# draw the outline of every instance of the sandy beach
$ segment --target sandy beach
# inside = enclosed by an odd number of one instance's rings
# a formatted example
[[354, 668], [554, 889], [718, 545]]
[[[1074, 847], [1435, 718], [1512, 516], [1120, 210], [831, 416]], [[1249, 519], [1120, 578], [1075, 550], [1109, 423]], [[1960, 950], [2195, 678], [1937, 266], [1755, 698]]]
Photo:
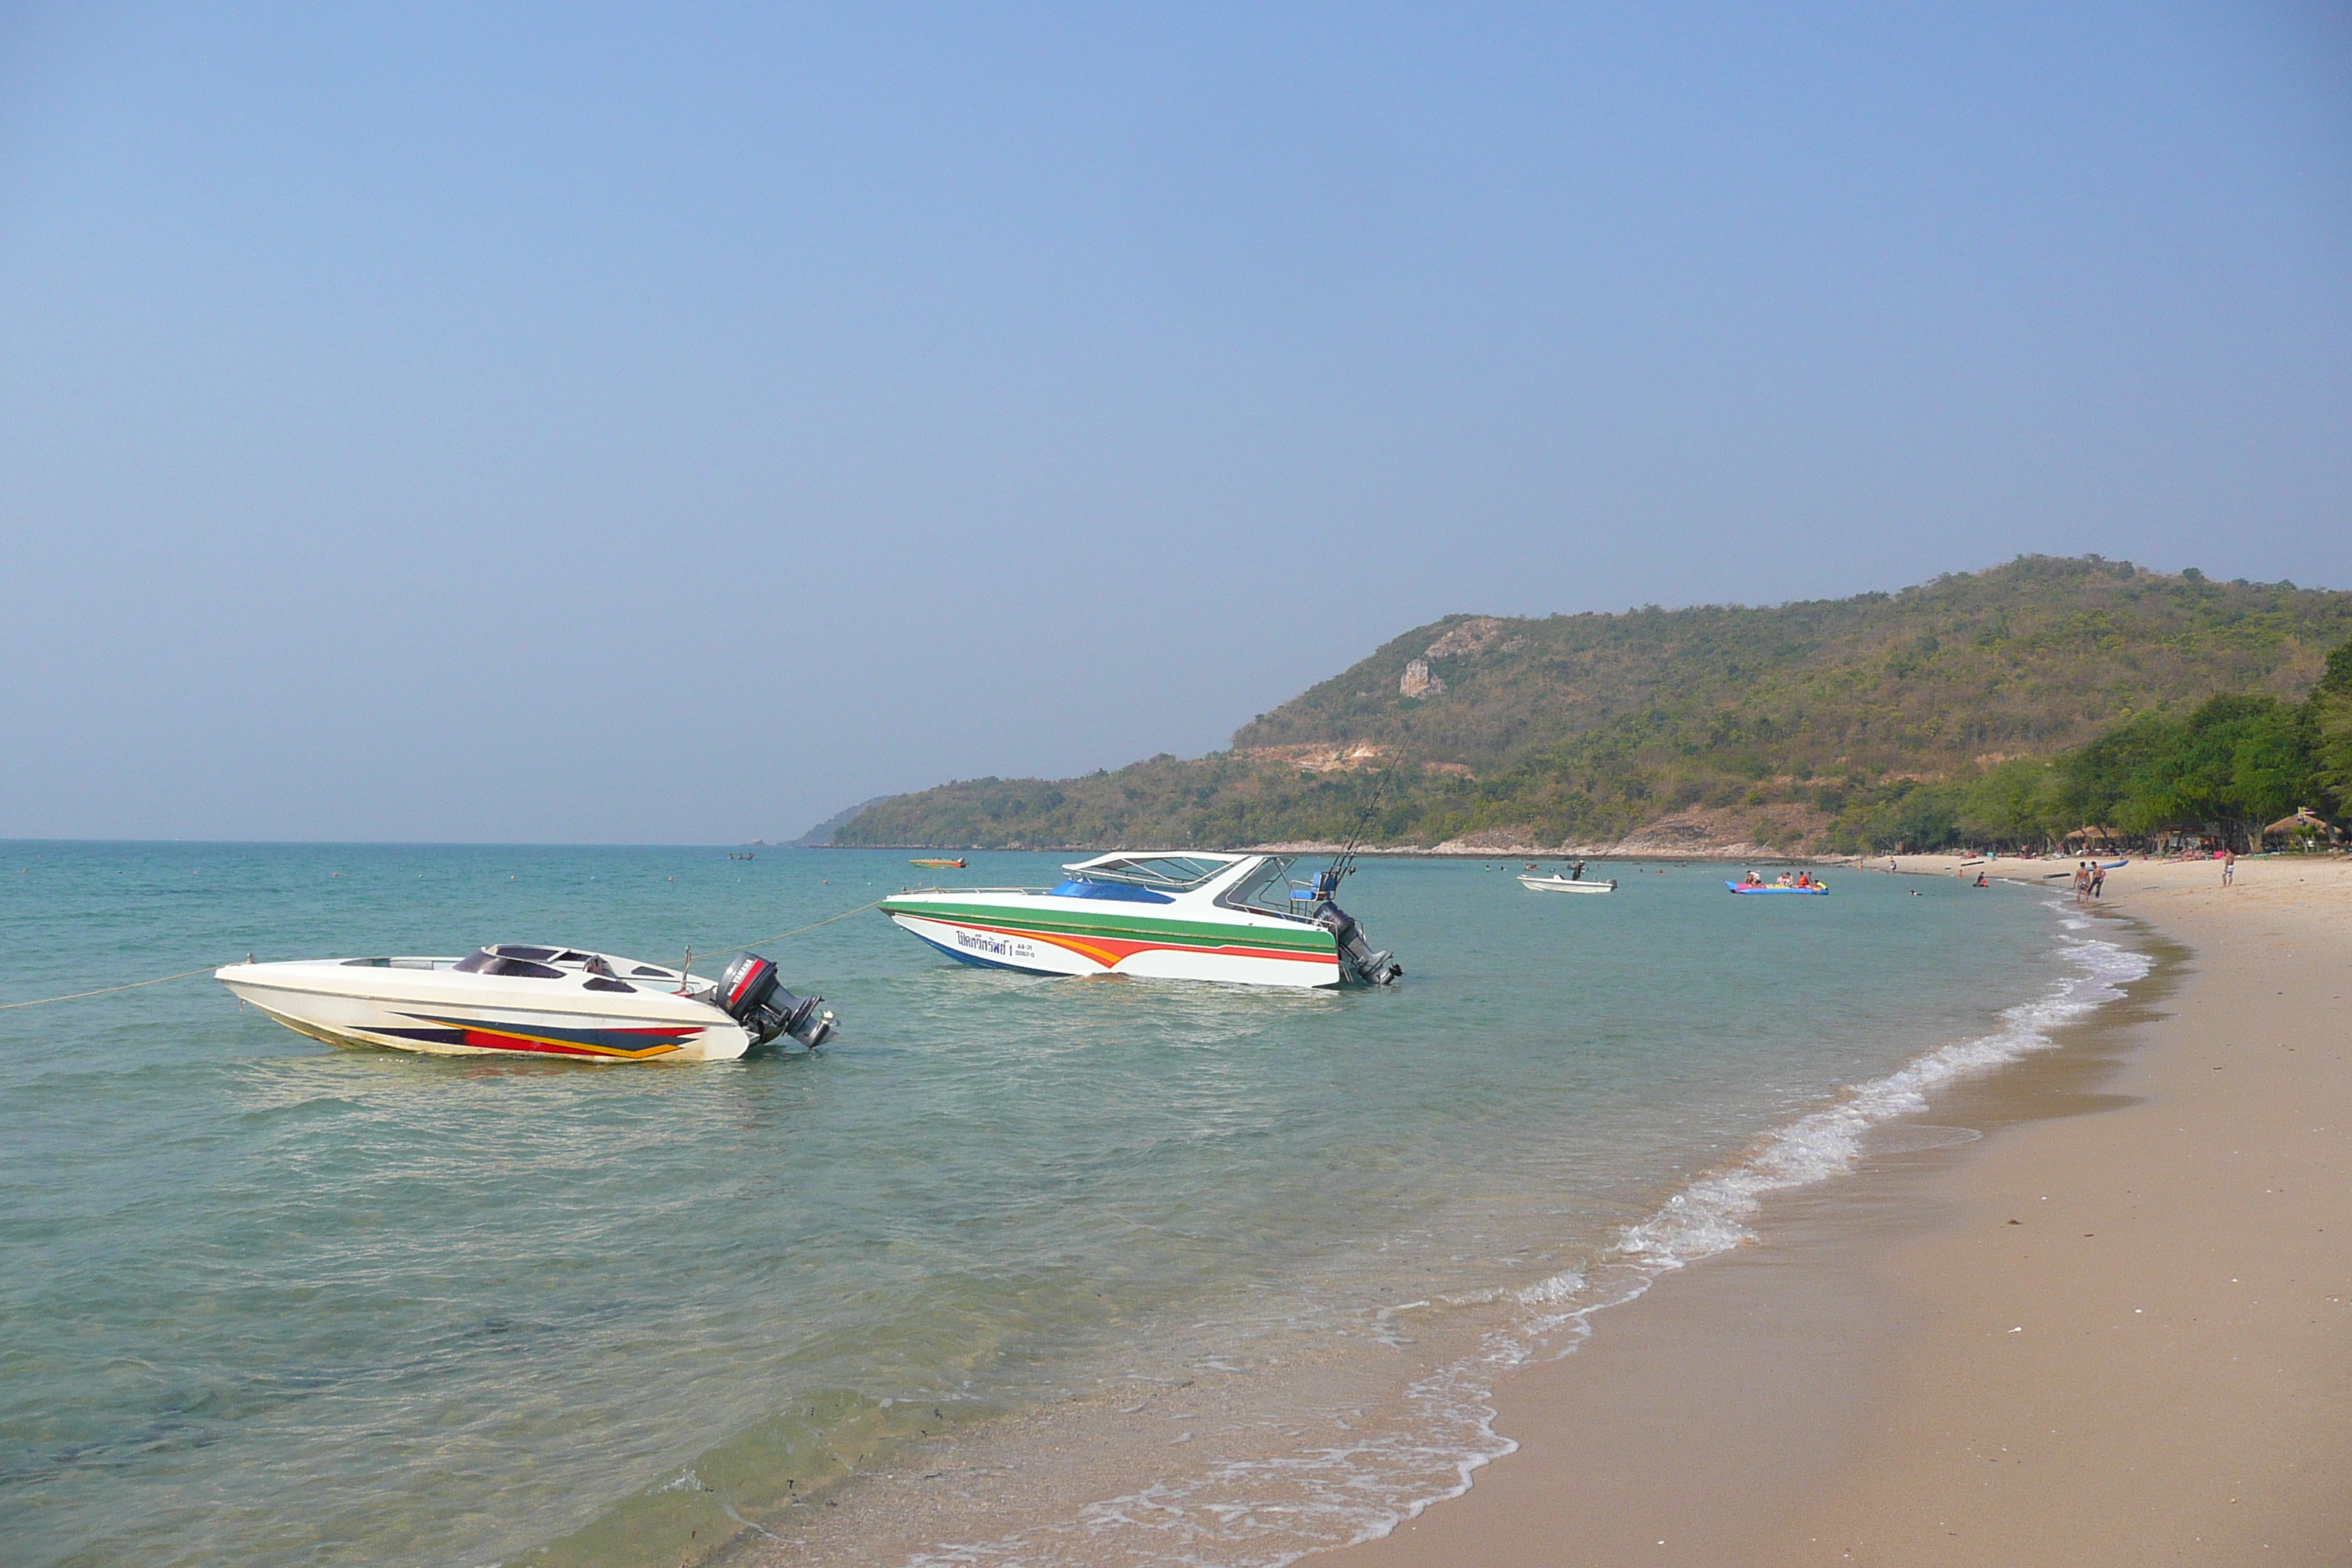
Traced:
[[[2229, 889], [2213, 863], [2134, 864], [2110, 873], [2096, 910], [2161, 960], [2125, 999], [2061, 1036], [2059, 1047], [1948, 1091], [1910, 1131], [1897, 1127], [1853, 1175], [1772, 1200], [1757, 1223], [1758, 1242], [1664, 1279], [1638, 1304], [1603, 1315], [1578, 1353], [1520, 1375], [1497, 1392], [1498, 1428], [1521, 1447], [1478, 1473], [1472, 1491], [1330, 1561], [1346, 1568], [1602, 1564], [2352, 1563], [2352, 1034], [2344, 968], [2352, 952], [2352, 864], [2243, 860]], [[1998, 861], [1984, 870], [2043, 887], [2050, 862]], [[1954, 859], [1904, 857], [1902, 873], [1956, 882]]]

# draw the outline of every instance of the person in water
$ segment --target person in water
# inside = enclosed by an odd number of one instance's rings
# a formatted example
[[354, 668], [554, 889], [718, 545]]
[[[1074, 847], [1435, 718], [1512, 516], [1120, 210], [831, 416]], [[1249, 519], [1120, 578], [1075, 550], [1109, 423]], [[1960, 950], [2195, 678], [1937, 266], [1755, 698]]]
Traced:
[[1975, 887], [1981, 889], [1989, 886], [1986, 874], [1981, 870], [1974, 883]]

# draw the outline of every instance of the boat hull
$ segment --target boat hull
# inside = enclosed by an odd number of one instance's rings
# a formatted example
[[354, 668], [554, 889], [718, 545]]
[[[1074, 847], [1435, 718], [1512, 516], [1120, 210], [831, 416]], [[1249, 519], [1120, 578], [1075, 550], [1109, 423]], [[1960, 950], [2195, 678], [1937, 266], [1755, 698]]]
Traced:
[[548, 1005], [522, 995], [466, 995], [470, 976], [438, 972], [411, 976], [404, 990], [379, 971], [327, 962], [230, 965], [215, 974], [233, 994], [290, 1029], [324, 1043], [352, 1048], [380, 1048], [433, 1055], [522, 1057], [597, 1062], [706, 1062], [740, 1058], [753, 1043], [748, 1032], [718, 1007], [665, 991], [641, 989], [630, 995], [626, 1007]]
[[[1087, 907], [1079, 900], [1030, 900], [1028, 908], [892, 899], [882, 906], [893, 922], [962, 963], [1035, 974], [1073, 976], [1109, 974], [1303, 988], [1336, 987], [1343, 979], [1335, 941], [1330, 931], [1304, 923], [1225, 924], [1193, 921], [1106, 917], [1099, 903]], [[1065, 903], [1080, 905], [1073, 909], [1045, 909]]]

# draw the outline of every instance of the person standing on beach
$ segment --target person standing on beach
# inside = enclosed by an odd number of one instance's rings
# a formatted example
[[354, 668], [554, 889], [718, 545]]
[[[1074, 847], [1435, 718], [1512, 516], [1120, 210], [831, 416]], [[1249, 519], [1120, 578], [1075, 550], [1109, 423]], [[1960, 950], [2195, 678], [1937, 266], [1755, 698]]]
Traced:
[[2095, 900], [2103, 898], [2103, 891], [2105, 870], [2105, 865], [2095, 863], [2092, 869], [2090, 886], [2091, 895]]
[[2233, 885], [2236, 858], [2233, 849], [2225, 847], [2222, 858], [2222, 873], [2221, 885], [2226, 888]]

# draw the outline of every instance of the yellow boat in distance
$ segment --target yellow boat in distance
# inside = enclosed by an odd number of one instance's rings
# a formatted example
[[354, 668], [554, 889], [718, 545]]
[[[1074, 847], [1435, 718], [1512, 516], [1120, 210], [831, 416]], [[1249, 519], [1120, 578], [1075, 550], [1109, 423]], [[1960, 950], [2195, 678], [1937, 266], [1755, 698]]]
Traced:
[[948, 859], [932, 858], [929, 859], [911, 859], [908, 864], [915, 866], [936, 868], [966, 868], [967, 863], [964, 859], [959, 858]]

